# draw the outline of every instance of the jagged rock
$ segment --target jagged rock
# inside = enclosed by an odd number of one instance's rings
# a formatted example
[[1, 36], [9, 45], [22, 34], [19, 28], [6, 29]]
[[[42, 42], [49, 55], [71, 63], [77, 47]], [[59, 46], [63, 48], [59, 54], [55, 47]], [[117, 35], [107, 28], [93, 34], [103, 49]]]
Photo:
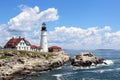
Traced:
[[5, 53], [4, 56], [13, 56], [15, 55], [11, 52], [7, 52], [9, 53]]
[[[50, 63], [50, 67], [53, 68], [60, 67], [61, 66], [70, 60], [70, 57], [67, 55], [63, 54], [63, 52], [59, 53], [56, 53], [59, 55], [56, 55], [60, 57], [56, 57], [55, 59], [55, 57], [49, 61]], [[55, 53], [54, 52], [54, 54], [55, 54]]]
[[82, 67], [86, 67], [99, 64], [103, 63], [103, 59], [100, 58], [93, 55], [92, 53], [88, 52], [85, 52], [81, 53], [77, 55], [76, 55], [74, 59], [72, 59], [72, 63], [70, 63], [74, 66]]
[[25, 63], [24, 60], [20, 59], [17, 59], [17, 62], [23, 64]]
[[4, 77], [0, 77], [0, 80], [12, 80], [13, 78], [13, 76], [8, 76]]
[[[6, 52], [6, 55], [4, 56], [11, 56], [8, 58], [0, 59], [0, 76], [3, 76], [4, 79], [5, 76], [9, 76], [16, 73], [20, 73], [22, 70], [24, 75], [24, 73], [25, 73], [26, 76], [27, 72], [24, 72], [24, 71], [24, 70], [37, 71], [43, 71], [50, 70], [54, 68], [56, 68], [62, 65], [68, 61], [70, 60], [68, 59], [70, 59], [68, 55], [67, 55], [62, 52], [50, 53], [53, 54], [53, 55], [44, 54], [38, 55], [40, 54], [36, 55], [38, 54], [33, 54], [32, 52], [28, 53], [30, 52], [25, 53], [25, 52], [22, 54], [18, 51], [19, 52], [15, 51], [9, 51], [11, 52]], [[4, 53], [3, 51], [2, 56]]]
[[27, 75], [31, 73], [32, 72], [28, 70], [24, 70], [23, 72], [22, 70], [20, 74], [23, 75]]
[[50, 66], [48, 67], [55, 68], [63, 65], [63, 62], [58, 60], [59, 61], [52, 62]]

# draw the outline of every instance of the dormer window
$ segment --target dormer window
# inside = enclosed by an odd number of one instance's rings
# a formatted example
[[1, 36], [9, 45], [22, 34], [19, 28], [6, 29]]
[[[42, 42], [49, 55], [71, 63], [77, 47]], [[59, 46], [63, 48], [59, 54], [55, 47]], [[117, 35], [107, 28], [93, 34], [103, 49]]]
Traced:
[[22, 42], [20, 42], [20, 45], [22, 45]]

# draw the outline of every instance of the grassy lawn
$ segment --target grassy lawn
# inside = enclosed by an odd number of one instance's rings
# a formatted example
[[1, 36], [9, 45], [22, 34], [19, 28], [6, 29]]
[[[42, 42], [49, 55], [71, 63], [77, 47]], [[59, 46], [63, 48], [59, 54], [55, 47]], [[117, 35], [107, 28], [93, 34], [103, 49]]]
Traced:
[[[37, 51], [25, 51], [25, 50], [0, 50], [0, 59], [5, 59], [5, 58], [9, 58], [12, 57], [12, 56], [9, 56], [13, 54], [13, 57], [14, 55], [18, 55], [22, 57], [26, 57], [26, 56], [29, 56], [30, 57], [30, 56], [42, 56], [45, 57], [46, 59], [49, 59], [50, 57], [52, 57], [52, 56], [56, 56], [56, 55], [50, 52], [48, 52], [46, 53], [46, 52], [37, 52]], [[9, 54], [11, 54], [9, 55]]]

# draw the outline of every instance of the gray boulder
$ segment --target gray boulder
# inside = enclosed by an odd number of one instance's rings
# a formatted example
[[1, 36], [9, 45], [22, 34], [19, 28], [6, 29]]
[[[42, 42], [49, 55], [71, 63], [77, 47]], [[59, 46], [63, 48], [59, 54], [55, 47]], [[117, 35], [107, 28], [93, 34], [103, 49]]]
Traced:
[[77, 55], [76, 55], [74, 59], [72, 59], [72, 63], [70, 63], [74, 66], [81, 67], [87, 67], [94, 66], [98, 64], [102, 64], [103, 63], [103, 59], [100, 58], [93, 55], [92, 53], [88, 52], [83, 52], [81, 53]]

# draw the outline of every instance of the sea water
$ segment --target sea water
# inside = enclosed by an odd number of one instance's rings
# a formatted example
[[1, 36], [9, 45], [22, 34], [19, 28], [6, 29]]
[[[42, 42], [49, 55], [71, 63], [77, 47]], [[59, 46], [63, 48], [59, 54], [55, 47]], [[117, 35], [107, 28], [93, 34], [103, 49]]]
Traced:
[[[54, 69], [50, 71], [48, 71], [42, 72], [40, 76], [31, 78], [27, 80], [120, 80], [120, 50], [91, 50], [88, 52], [92, 52], [95, 55], [104, 59], [105, 59], [105, 62], [109, 65], [105, 65], [103, 64], [92, 67], [84, 68], [75, 68], [71, 66], [70, 62], [61, 67]], [[81, 52], [87, 51], [85, 50], [64, 50], [65, 52], [66, 53], [72, 57], [73, 57], [77, 54]]]

